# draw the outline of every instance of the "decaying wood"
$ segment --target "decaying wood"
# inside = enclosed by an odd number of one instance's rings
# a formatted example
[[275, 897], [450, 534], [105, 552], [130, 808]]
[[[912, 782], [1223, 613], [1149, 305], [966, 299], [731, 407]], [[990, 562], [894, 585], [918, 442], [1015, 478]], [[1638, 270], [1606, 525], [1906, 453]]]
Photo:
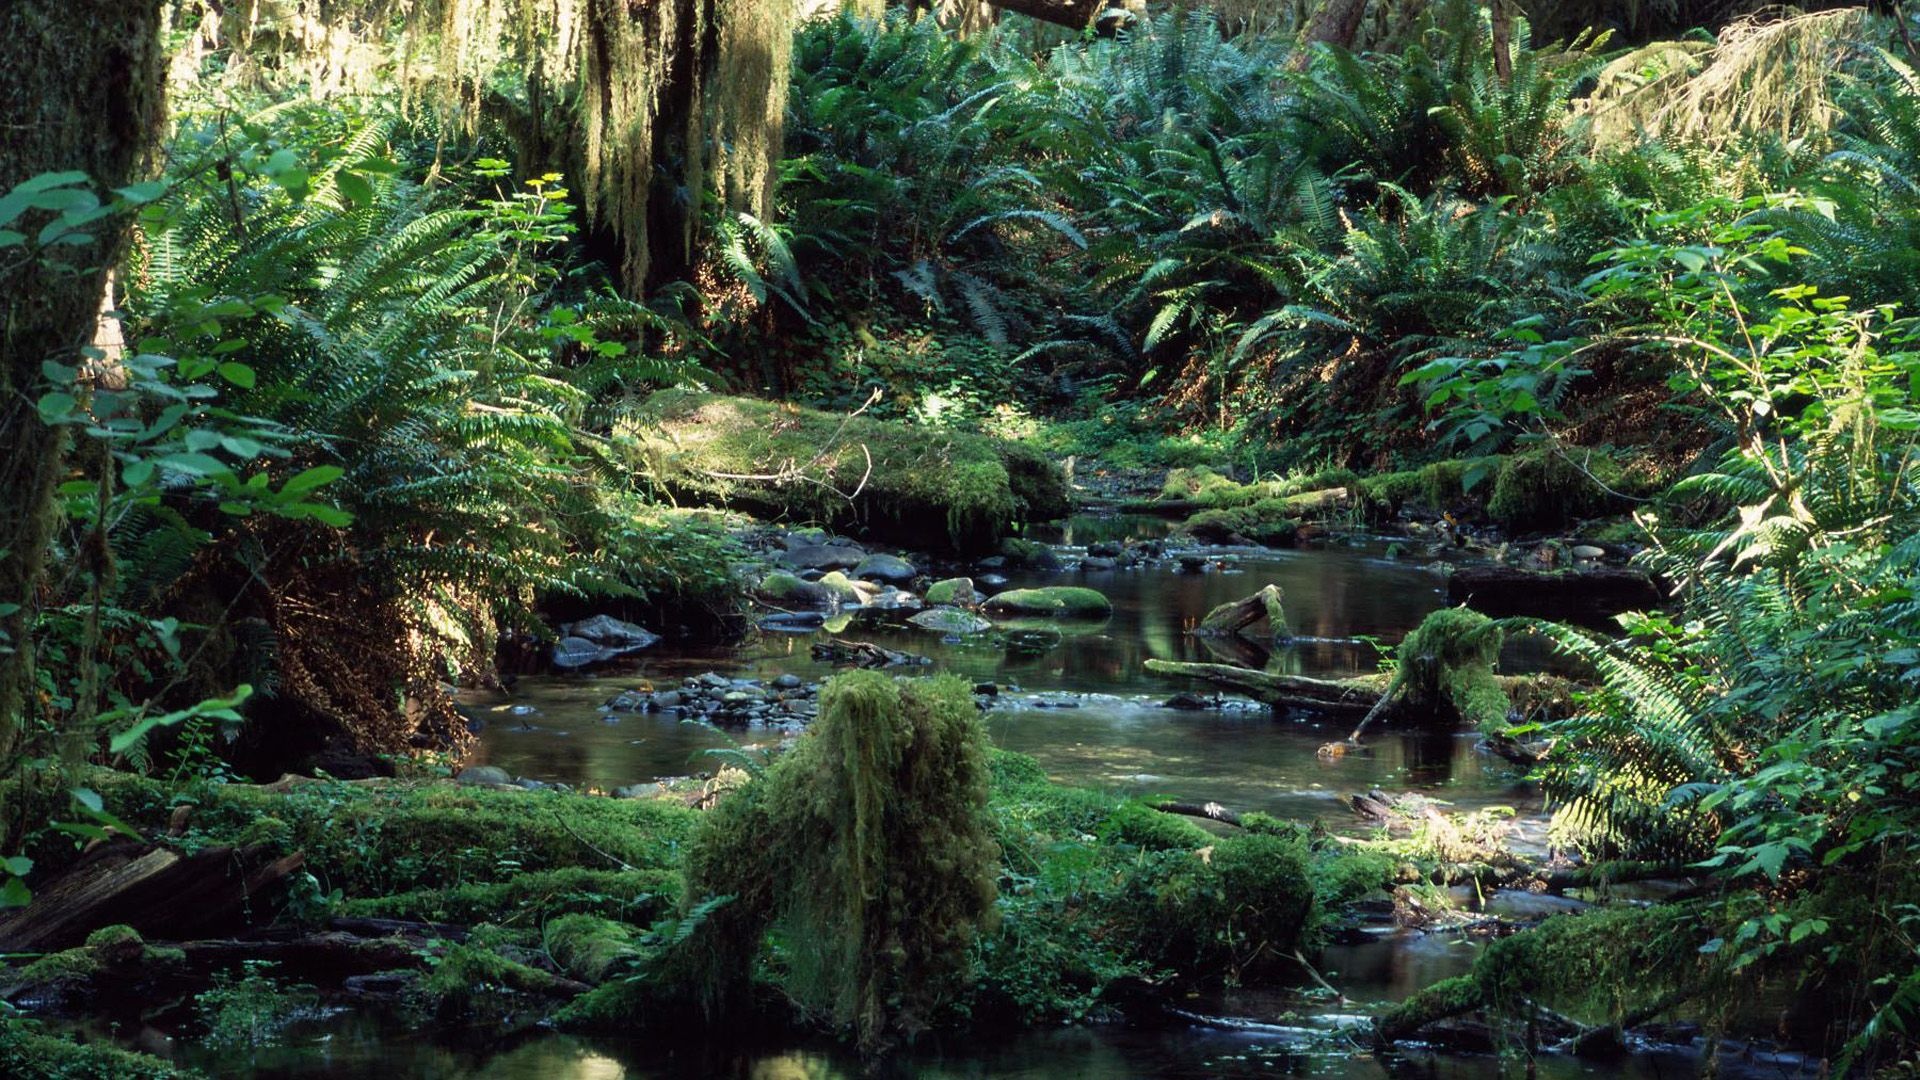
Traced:
[[170, 849], [132, 842], [108, 844], [89, 852], [59, 877], [39, 886], [30, 906], [0, 918], [0, 952], [45, 952], [79, 945], [92, 930], [112, 924], [127, 924], [148, 938], [185, 939], [247, 923], [250, 913], [262, 913], [267, 896], [304, 863], [301, 852], [278, 858], [265, 846], [209, 848], [186, 857]]
[[863, 668], [922, 665], [929, 662], [927, 658], [914, 654], [888, 649], [870, 642], [858, 642], [838, 639], [812, 644], [811, 651], [812, 659], [828, 661], [836, 666], [853, 666]]
[[1268, 584], [1257, 592], [1241, 599], [1216, 606], [1204, 617], [1195, 633], [1201, 635], [1238, 635], [1263, 622], [1267, 625], [1270, 637], [1276, 640], [1290, 639], [1292, 635], [1285, 612], [1283, 592], [1276, 584]]

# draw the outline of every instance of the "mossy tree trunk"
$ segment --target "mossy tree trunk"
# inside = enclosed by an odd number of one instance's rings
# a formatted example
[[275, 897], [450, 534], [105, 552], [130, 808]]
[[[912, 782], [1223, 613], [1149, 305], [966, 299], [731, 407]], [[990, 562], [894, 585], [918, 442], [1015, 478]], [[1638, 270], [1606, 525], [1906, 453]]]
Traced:
[[[65, 454], [64, 431], [42, 423], [35, 403], [44, 391], [43, 361], [77, 366], [96, 325], [102, 289], [126, 237], [122, 223], [96, 222], [92, 245], [55, 247], [36, 257], [24, 257], [16, 247], [0, 258], [0, 612], [0, 625], [13, 647], [0, 655], [0, 759], [17, 749], [32, 705], [33, 653], [31, 626], [55, 519], [53, 502]], [[142, 171], [162, 119], [161, 48], [157, 38], [160, 0], [12, 0], [0, 6], [0, 167], [0, 194], [43, 172], [84, 171], [102, 192], [131, 182]], [[32, 210], [12, 227], [32, 237], [39, 227]]]

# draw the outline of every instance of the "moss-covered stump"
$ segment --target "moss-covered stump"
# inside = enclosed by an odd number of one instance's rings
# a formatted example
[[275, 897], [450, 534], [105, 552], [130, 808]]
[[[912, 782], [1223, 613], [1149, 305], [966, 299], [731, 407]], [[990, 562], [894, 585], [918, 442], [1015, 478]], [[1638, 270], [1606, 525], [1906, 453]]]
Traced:
[[921, 550], [976, 551], [990, 549], [1016, 522], [1049, 520], [1070, 509], [1060, 470], [1038, 453], [982, 436], [839, 415], [756, 399], [673, 390], [654, 394], [635, 415], [633, 429], [647, 470], [680, 499], [738, 507], [769, 517], [825, 523], [843, 531], [859, 531]]
[[990, 597], [982, 607], [989, 615], [1020, 618], [1102, 619], [1112, 613], [1112, 604], [1102, 593], [1089, 588], [1069, 586], [1047, 586], [1038, 588], [1009, 590]]
[[968, 683], [951, 676], [909, 681], [861, 671], [836, 677], [821, 690], [819, 718], [795, 747], [757, 779], [710, 810], [686, 855], [688, 934], [662, 961], [662, 970], [702, 996], [712, 1010], [738, 1009], [744, 1002], [765, 934], [777, 927], [782, 945], [781, 987], [804, 1010], [836, 1027], [852, 1030], [869, 1053], [930, 1026], [967, 988], [973, 937], [992, 923], [1000, 854], [987, 828], [987, 741]]

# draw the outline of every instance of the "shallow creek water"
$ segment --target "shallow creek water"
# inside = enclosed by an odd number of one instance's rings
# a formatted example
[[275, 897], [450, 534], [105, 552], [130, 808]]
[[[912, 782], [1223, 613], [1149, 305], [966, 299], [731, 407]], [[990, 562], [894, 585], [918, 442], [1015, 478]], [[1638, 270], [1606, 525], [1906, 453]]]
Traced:
[[[1464, 806], [1508, 805], [1532, 815], [1539, 802], [1508, 766], [1477, 751], [1472, 736], [1384, 732], [1367, 752], [1325, 762], [1315, 751], [1346, 731], [1330, 723], [1275, 717], [1247, 702], [1211, 711], [1180, 711], [1158, 704], [1183, 686], [1144, 672], [1145, 659], [1234, 660], [1298, 674], [1336, 676], [1372, 671], [1379, 655], [1363, 638], [1395, 642], [1444, 601], [1444, 579], [1430, 568], [1385, 557], [1377, 546], [1289, 552], [1234, 552], [1204, 573], [1180, 572], [1173, 563], [1120, 571], [1010, 574], [1011, 584], [1083, 584], [1104, 591], [1115, 604], [1112, 618], [1094, 626], [1063, 626], [1058, 646], [1030, 655], [887, 623], [857, 622], [840, 635], [930, 657], [930, 668], [1005, 687], [986, 723], [996, 744], [1033, 755], [1060, 782], [1271, 812], [1352, 832], [1366, 828], [1344, 805], [1344, 795], [1373, 788], [1417, 791]], [[1034, 1030], [1001, 1042], [923, 1045], [903, 1066], [902, 1075], [940, 1077], [1406, 1076], [1480, 1080], [1520, 1068], [1495, 1056], [1408, 1054], [1376, 1059], [1325, 1037], [1369, 1004], [1397, 1000], [1469, 966], [1478, 944], [1466, 935], [1384, 930], [1370, 941], [1327, 948], [1315, 961], [1323, 975], [1356, 1003], [1337, 1007], [1298, 988], [1232, 992], [1192, 1001], [1192, 1025]], [[628, 668], [591, 676], [524, 680], [511, 700], [471, 702], [489, 721], [473, 761], [501, 766], [514, 775], [598, 790], [708, 770], [700, 752], [727, 743], [776, 746], [779, 731], [747, 729], [725, 735], [656, 715], [604, 712], [599, 705], [624, 688], [671, 685], [703, 671], [770, 679], [787, 672], [812, 681], [831, 672], [808, 654], [816, 635], [768, 632], [732, 648], [644, 655]], [[766, 1080], [860, 1076], [859, 1062], [831, 1043], [754, 1043], [751, 1036], [684, 1043], [611, 1041], [538, 1033], [502, 1040], [484, 1032], [431, 1040], [367, 1014], [344, 1013], [318, 1022], [286, 1049], [241, 1062], [226, 1054], [199, 1063], [217, 1074], [541, 1078], [738, 1076]], [[1298, 641], [1272, 653], [1224, 652], [1188, 632], [1212, 606], [1250, 594], [1270, 582], [1281, 585]], [[1565, 1079], [1590, 1074], [1663, 1080], [1700, 1071], [1698, 1051], [1683, 1046], [1650, 1049], [1602, 1066], [1566, 1059], [1543, 1059], [1536, 1075]], [[1058, 538], [1069, 546], [1140, 534], [1153, 523], [1078, 518]], [[1722, 1057], [1723, 1075], [1795, 1076], [1794, 1063]], [[1515, 648], [1502, 661], [1507, 671], [1538, 670], [1546, 658]]]

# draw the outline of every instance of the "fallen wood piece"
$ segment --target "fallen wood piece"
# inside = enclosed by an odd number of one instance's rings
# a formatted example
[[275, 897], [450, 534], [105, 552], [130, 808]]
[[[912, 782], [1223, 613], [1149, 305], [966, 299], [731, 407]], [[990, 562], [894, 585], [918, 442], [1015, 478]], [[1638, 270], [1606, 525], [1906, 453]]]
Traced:
[[930, 662], [926, 657], [885, 648], [870, 642], [856, 642], [839, 639], [812, 644], [811, 654], [814, 659], [827, 661], [837, 666], [853, 666], [863, 668], [924, 665]]
[[1195, 633], [1201, 635], [1238, 635], [1255, 625], [1266, 622], [1271, 639], [1286, 640], [1292, 637], [1285, 611], [1283, 593], [1276, 584], [1268, 584], [1257, 592], [1241, 599], [1217, 606], [1204, 617]]
[[89, 852], [53, 881], [37, 884], [32, 904], [0, 918], [0, 952], [46, 952], [79, 945], [94, 928], [126, 923], [149, 939], [189, 939], [204, 933], [246, 924], [252, 914], [267, 914], [265, 899], [305, 862], [301, 852], [277, 858], [266, 845], [209, 848], [186, 857], [170, 849], [140, 843], [124, 842], [104, 845]]
[[1605, 617], [1632, 610], [1646, 610], [1659, 607], [1667, 599], [1661, 586], [1650, 574], [1633, 567], [1609, 567], [1551, 572], [1492, 565], [1459, 567], [1448, 577], [1448, 602], [1463, 605], [1490, 615], [1555, 617], [1570, 615]]
[[452, 924], [398, 919], [336, 916], [328, 920], [330, 929], [362, 935], [379, 936], [403, 936], [427, 939], [440, 939], [458, 943], [466, 939], [469, 932], [468, 927]]
[[1199, 804], [1175, 802], [1156, 802], [1147, 804], [1154, 809], [1169, 814], [1196, 817], [1216, 821], [1235, 827], [1244, 827], [1240, 815], [1216, 803]]

